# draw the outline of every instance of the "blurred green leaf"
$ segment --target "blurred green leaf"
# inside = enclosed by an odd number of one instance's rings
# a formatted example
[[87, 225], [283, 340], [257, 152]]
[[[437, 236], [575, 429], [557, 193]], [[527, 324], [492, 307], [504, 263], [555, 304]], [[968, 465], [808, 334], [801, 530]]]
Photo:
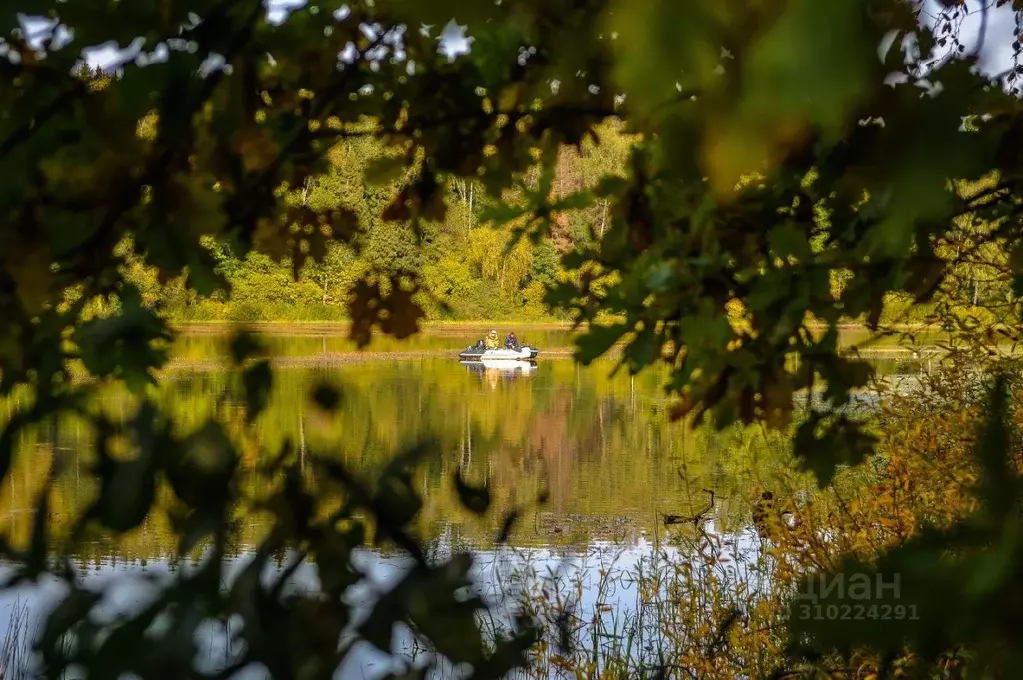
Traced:
[[11, 466], [15, 450], [15, 437], [20, 427], [19, 419], [13, 419], [4, 424], [2, 432], [0, 432], [0, 484], [2, 484], [6, 478]]
[[[51, 470], [46, 483], [40, 491], [35, 506], [29, 548], [25, 556], [25, 563], [24, 568], [26, 576], [34, 580], [46, 572], [48, 558], [53, 547], [50, 543], [50, 530], [51, 518], [50, 514], [51, 502], [50, 498], [56, 471]], [[58, 462], [54, 461], [51, 465], [55, 468], [59, 467]]]
[[623, 359], [627, 364], [631, 373], [635, 374], [644, 368], [650, 365], [657, 359], [661, 345], [660, 339], [653, 326], [645, 326], [626, 347], [623, 353]]
[[855, 0], [844, 0], [823, 4], [808, 0], [797, 0], [785, 4], [781, 15], [755, 44], [744, 65], [748, 87], [744, 103], [751, 124], [757, 115], [767, 123], [777, 125], [788, 122], [785, 118], [794, 117], [834, 132], [846, 126], [849, 114], [867, 92], [870, 78], [883, 78], [876, 55], [877, 45], [882, 36], [870, 25], [864, 4]]
[[399, 179], [405, 171], [405, 166], [406, 158], [398, 156], [385, 156], [372, 159], [367, 165], [365, 172], [365, 180], [368, 185], [373, 186], [385, 186]]
[[77, 587], [72, 587], [67, 595], [47, 616], [40, 635], [38, 646], [41, 651], [47, 670], [51, 672], [63, 670], [66, 663], [60, 643], [61, 639], [83, 620], [102, 599], [102, 595]]
[[342, 395], [339, 389], [331, 385], [325, 383], [321, 383], [314, 388], [311, 395], [314, 403], [324, 410], [332, 413], [338, 410], [341, 404]]
[[476, 615], [484, 606], [478, 595], [460, 596], [459, 591], [473, 586], [469, 575], [473, 560], [468, 554], [460, 554], [435, 567], [417, 567], [378, 606], [385, 603], [399, 606], [406, 611], [409, 622], [430, 639], [440, 653], [455, 663], [478, 663], [485, 657], [485, 649], [481, 633], [475, 622]]
[[1003, 374], [998, 374], [991, 382], [986, 407], [986, 417], [975, 445], [975, 456], [981, 467], [981, 473], [979, 494], [985, 501], [987, 509], [996, 517], [1004, 517], [1017, 503], [1020, 493], [1020, 482], [1017, 474], [1010, 466], [1008, 452], [1012, 450], [1011, 430], [1008, 421], [1010, 416], [1009, 405], [1010, 396], [1007, 377]]
[[491, 501], [491, 495], [489, 490], [486, 486], [482, 487], [474, 487], [466, 483], [463, 478], [460, 470], [456, 470], [453, 476], [455, 486], [459, 499], [464, 507], [477, 514], [485, 514], [489, 508]]
[[133, 428], [137, 445], [137, 455], [132, 459], [124, 461], [113, 458], [110, 448], [113, 438], [120, 430], [108, 421], [96, 420], [97, 432], [95, 443], [96, 460], [94, 472], [100, 483], [99, 495], [83, 516], [84, 520], [95, 519], [105, 528], [118, 532], [126, 532], [140, 525], [148, 515], [154, 502], [156, 493], [156, 476], [160, 467], [161, 458], [165, 455], [165, 444], [168, 440], [161, 434], [163, 425], [159, 423], [156, 408], [148, 401], [143, 403], [134, 419]]
[[609, 326], [593, 325], [591, 324], [586, 333], [578, 337], [575, 341], [577, 347], [576, 357], [583, 365], [587, 365], [607, 352], [628, 330], [624, 324], [616, 324]]
[[240, 366], [248, 359], [259, 356], [265, 353], [266, 349], [265, 345], [255, 333], [242, 328], [235, 332], [232, 336], [229, 342], [229, 348], [231, 356], [235, 364]]
[[422, 308], [414, 299], [415, 291], [404, 290], [396, 282], [383, 304], [388, 314], [380, 320], [381, 330], [399, 339], [404, 339], [410, 337], [419, 331], [419, 321], [425, 317], [425, 313]]
[[676, 266], [672, 263], [665, 263], [653, 268], [647, 273], [645, 282], [652, 292], [659, 293], [666, 293], [676, 284], [678, 276], [677, 275]]
[[623, 192], [628, 187], [628, 182], [625, 178], [613, 176], [603, 177], [593, 190], [593, 195], [600, 198], [605, 198], [613, 196]]
[[833, 416], [827, 417], [812, 412], [807, 419], [798, 427], [793, 442], [793, 452], [802, 468], [811, 471], [816, 477], [819, 488], [823, 489], [830, 484], [839, 466], [855, 466], [873, 453], [877, 440], [875, 436], [865, 431], [862, 424], [850, 420], [845, 416]]
[[619, 0], [612, 3], [607, 16], [607, 32], [613, 34], [617, 52], [615, 79], [617, 84], [626, 95], [631, 108], [646, 114], [677, 96], [676, 83], [685, 91], [697, 89], [710, 81], [719, 62], [724, 28], [731, 10], [727, 5], [700, 2], [683, 7], [667, 0], [645, 0], [629, 3]]
[[422, 499], [408, 481], [393, 475], [387, 475], [380, 480], [380, 485], [375, 495], [375, 500], [381, 513], [381, 520], [385, 534], [392, 535], [396, 531], [405, 529], [422, 507]]
[[768, 241], [773, 252], [780, 258], [794, 257], [804, 261], [812, 256], [810, 245], [806, 238], [805, 234], [801, 233], [793, 224], [786, 222], [771, 229], [768, 235]]
[[479, 216], [479, 221], [481, 225], [487, 225], [500, 226], [519, 218], [529, 212], [528, 206], [519, 206], [508, 203], [497, 203], [484, 209]]
[[246, 415], [249, 423], [254, 422], [267, 406], [270, 399], [273, 382], [273, 371], [269, 360], [262, 360], [243, 370], [243, 380], [246, 397]]
[[230, 438], [221, 423], [212, 419], [206, 421], [201, 427], [180, 442], [179, 446], [167, 445], [168, 453], [164, 456], [169, 458], [174, 451], [173, 458], [166, 461], [166, 472], [176, 495], [190, 508], [218, 516], [231, 499], [230, 488], [239, 460], [239, 456]]
[[144, 308], [138, 290], [128, 285], [123, 289], [120, 299], [120, 309], [113, 316], [96, 318], [77, 327], [72, 336], [85, 366], [93, 375], [117, 377], [122, 380], [134, 391], [140, 393], [146, 385], [155, 383], [152, 370], [162, 367], [168, 357], [167, 344], [172, 338], [165, 322], [151, 310]]

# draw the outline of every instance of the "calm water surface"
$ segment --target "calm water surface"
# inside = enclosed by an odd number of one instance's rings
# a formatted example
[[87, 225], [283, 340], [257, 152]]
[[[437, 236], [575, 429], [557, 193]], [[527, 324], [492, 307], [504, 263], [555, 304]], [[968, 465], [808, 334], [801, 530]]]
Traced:
[[[330, 455], [367, 474], [385, 464], [401, 445], [429, 432], [440, 440], [441, 456], [422, 465], [417, 480], [425, 505], [415, 530], [440, 552], [469, 547], [481, 557], [480, 582], [493, 590], [500, 584], [493, 567], [512, 556], [553, 569], [575, 569], [615, 548], [626, 562], [642, 559], [663, 535], [663, 514], [692, 515], [709, 504], [708, 490], [714, 490], [713, 529], [740, 542], [748, 522], [748, 502], [756, 485], [771, 486], [788, 467], [787, 443], [748, 431], [690, 431], [668, 421], [663, 372], [653, 369], [633, 378], [623, 370], [612, 377], [613, 360], [581, 368], [565, 356], [543, 357], [532, 371], [479, 370], [459, 364], [456, 351], [479, 337], [472, 329], [440, 329], [406, 343], [377, 338], [364, 361], [351, 361], [352, 345], [341, 335], [270, 338], [273, 355], [302, 361], [284, 362], [276, 373], [271, 403], [256, 425], [265, 447], [273, 452], [289, 437], [303, 456]], [[81, 423], [68, 422], [23, 437], [21, 450], [0, 499], [0, 520], [18, 543], [28, 540], [35, 496], [43, 481], [53, 449], [69, 454], [51, 503], [58, 535], [95, 492], [86, 474], [90, 461], [90, 434]], [[239, 408], [243, 401], [238, 376], [221, 369], [225, 341], [211, 335], [181, 336], [173, 351], [178, 368], [164, 376], [158, 397], [171, 408], [176, 427], [185, 434], [213, 415], [220, 400]], [[169, 572], [176, 541], [160, 506], [141, 529], [119, 541], [90, 543], [73, 556], [94, 582], [123, 579], [113, 609], [138, 606], [146, 597], [137, 577], [143, 572]], [[470, 482], [491, 484], [494, 499], [491, 513], [482, 519], [462, 510], [453, 492], [452, 477], [459, 470]], [[34, 619], [43, 615], [60, 591], [45, 585], [0, 598], [0, 639], [5, 636], [16, 596], [29, 604]], [[339, 414], [328, 420], [308, 400], [309, 389], [322, 381], [338, 386], [344, 398]], [[558, 329], [521, 332], [519, 337], [543, 348], [571, 348], [570, 334]], [[257, 518], [246, 518], [234, 560], [243, 560], [266, 530]], [[497, 551], [494, 543], [505, 513], [515, 506], [524, 510], [508, 548]], [[365, 557], [384, 581], [401, 571], [387, 555], [367, 553]], [[103, 397], [104, 409], [130, 414], [131, 398], [112, 388]], [[879, 373], [913, 373], [920, 362], [881, 361]], [[386, 670], [367, 655], [361, 662], [368, 678]], [[302, 587], [316, 587], [314, 569], [298, 574]], [[594, 594], [588, 590], [583, 605], [592, 606]], [[550, 497], [545, 505], [535, 502], [543, 492]], [[247, 458], [242, 465], [252, 467], [259, 461]], [[618, 594], [626, 607], [628, 592]]]

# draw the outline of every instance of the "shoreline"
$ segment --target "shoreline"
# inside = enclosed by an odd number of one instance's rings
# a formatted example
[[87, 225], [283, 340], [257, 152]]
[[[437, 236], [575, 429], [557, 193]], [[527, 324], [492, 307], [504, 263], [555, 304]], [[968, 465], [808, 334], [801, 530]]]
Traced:
[[[169, 323], [171, 330], [182, 335], [225, 335], [238, 328], [244, 328], [273, 335], [289, 336], [310, 335], [337, 336], [346, 335], [351, 321], [269, 321], [249, 322], [227, 321], [190, 321]], [[440, 331], [477, 331], [491, 327], [508, 327], [524, 330], [542, 330], [572, 332], [573, 322], [561, 321], [484, 320], [480, 321], [438, 321], [422, 322], [420, 334], [435, 334]], [[899, 333], [930, 333], [939, 334], [948, 332], [941, 327], [931, 324], [894, 324], [884, 328]], [[869, 334], [873, 332], [864, 324], [848, 323], [837, 326], [840, 332]], [[811, 325], [811, 330], [824, 330], [826, 325]]]
[[[276, 335], [315, 335], [338, 336], [346, 335], [350, 326], [350, 321], [272, 321], [250, 322], [220, 321], [205, 321], [201, 322], [171, 322], [169, 325], [172, 331], [185, 335], [225, 335], [238, 328], [246, 328], [250, 330]], [[550, 330], [571, 332], [573, 324], [569, 322], [542, 322], [498, 321], [443, 321], [425, 322], [420, 325], [420, 334], [448, 330], [478, 331], [492, 327], [510, 327], [526, 330]], [[381, 333], [377, 328], [373, 335]]]

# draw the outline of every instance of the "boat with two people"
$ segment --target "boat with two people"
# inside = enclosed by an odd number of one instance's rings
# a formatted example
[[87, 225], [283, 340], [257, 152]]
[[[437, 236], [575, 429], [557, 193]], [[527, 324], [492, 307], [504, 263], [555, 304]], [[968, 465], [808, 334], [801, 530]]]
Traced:
[[540, 350], [528, 344], [520, 342], [513, 332], [507, 336], [503, 348], [498, 342], [497, 330], [491, 330], [489, 334], [474, 345], [466, 348], [459, 353], [459, 357], [462, 363], [471, 362], [475, 363], [506, 362], [534, 362]]

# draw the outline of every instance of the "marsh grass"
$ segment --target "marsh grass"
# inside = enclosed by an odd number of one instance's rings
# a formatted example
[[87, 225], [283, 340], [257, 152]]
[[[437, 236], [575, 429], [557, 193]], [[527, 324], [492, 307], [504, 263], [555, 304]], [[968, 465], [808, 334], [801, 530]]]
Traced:
[[755, 598], [741, 598], [740, 593], [750, 590], [743, 576], [704, 573], [696, 575], [692, 562], [657, 553], [648, 560], [618, 574], [602, 572], [599, 591], [614, 589], [614, 583], [632, 582], [634, 601], [631, 606], [613, 605], [598, 601], [594, 609], [581, 616], [563, 602], [537, 597], [535, 603], [538, 616], [547, 623], [548, 637], [538, 645], [529, 674], [530, 678], [570, 677], [582, 678], [667, 678], [756, 676], [728, 642], [737, 640], [733, 630], [742, 628], [742, 634], [751, 632], [751, 612], [761, 604]]
[[[566, 556], [556, 567], [510, 550], [505, 565], [494, 564], [486, 600], [505, 603], [500, 609], [525, 613], [538, 623], [543, 634], [531, 651], [530, 666], [516, 677], [532, 680], [572, 679], [581, 680], [766, 677], [775, 670], [784, 646], [785, 587], [774, 580], [774, 566], [759, 535], [753, 530], [732, 534], [717, 533], [710, 522], [687, 525], [640, 548], [627, 544], [600, 546], [584, 556]], [[505, 621], [491, 616], [482, 623], [491, 636], [501, 635]]]
[[13, 604], [5, 635], [0, 650], [0, 680], [18, 680], [24, 676], [31, 653], [30, 616], [29, 606], [18, 598]]

